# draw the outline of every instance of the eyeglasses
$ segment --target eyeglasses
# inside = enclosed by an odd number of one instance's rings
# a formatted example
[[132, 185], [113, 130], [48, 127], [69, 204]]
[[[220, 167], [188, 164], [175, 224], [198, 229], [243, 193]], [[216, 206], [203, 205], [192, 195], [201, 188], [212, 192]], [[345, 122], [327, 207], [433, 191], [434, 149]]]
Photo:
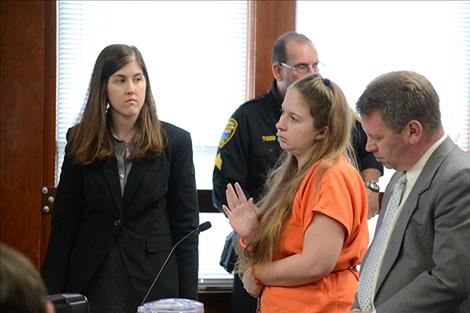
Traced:
[[312, 72], [314, 73], [318, 73], [322, 64], [323, 63], [318, 62], [311, 65], [303, 63], [292, 66], [282, 62], [278, 63], [282, 66], [294, 71], [298, 73], [304, 74], [308, 74]]

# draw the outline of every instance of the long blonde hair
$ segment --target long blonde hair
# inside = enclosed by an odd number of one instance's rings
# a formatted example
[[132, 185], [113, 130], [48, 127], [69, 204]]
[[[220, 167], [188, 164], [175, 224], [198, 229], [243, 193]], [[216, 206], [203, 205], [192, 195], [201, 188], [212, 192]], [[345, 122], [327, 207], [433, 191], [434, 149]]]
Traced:
[[322, 78], [319, 74], [312, 74], [305, 77], [291, 85], [288, 90], [295, 89], [300, 93], [314, 120], [314, 129], [326, 129], [326, 135], [323, 139], [315, 141], [310, 150], [310, 158], [299, 170], [296, 158], [285, 152], [279, 160], [279, 165], [269, 175], [265, 185], [263, 195], [257, 205], [261, 209], [260, 226], [258, 232], [250, 245], [252, 249], [242, 249], [238, 246], [237, 251], [240, 257], [237, 266], [237, 272], [243, 272], [249, 267], [263, 264], [272, 261], [277, 251], [283, 226], [290, 216], [295, 195], [298, 190], [303, 179], [313, 164], [318, 162], [318, 170], [315, 175], [315, 180], [318, 185], [321, 175], [329, 168], [338, 161], [340, 157], [350, 145], [350, 136], [353, 119], [352, 114], [344, 95], [339, 86], [327, 79]]

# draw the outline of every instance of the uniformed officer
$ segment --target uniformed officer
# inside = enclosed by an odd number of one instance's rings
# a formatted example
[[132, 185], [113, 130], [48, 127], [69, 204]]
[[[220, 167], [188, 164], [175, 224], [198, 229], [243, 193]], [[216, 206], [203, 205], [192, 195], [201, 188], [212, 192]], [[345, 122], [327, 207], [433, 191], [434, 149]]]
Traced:
[[[237, 182], [243, 187], [246, 194], [254, 198], [255, 202], [259, 199], [267, 174], [276, 164], [282, 151], [277, 140], [275, 125], [281, 116], [281, 103], [290, 84], [308, 74], [318, 72], [319, 62], [317, 52], [312, 42], [304, 35], [292, 31], [279, 36], [272, 48], [272, 71], [275, 79], [271, 88], [267, 93], [243, 104], [236, 110], [228, 122], [220, 140], [213, 173], [213, 191], [212, 196], [214, 205], [222, 212], [222, 204], [226, 204], [225, 193], [227, 184]], [[377, 183], [379, 176], [383, 174], [383, 166], [376, 161], [372, 153], [368, 153], [365, 149], [367, 138], [358, 120], [356, 120], [356, 126], [352, 131], [352, 144], [355, 151], [357, 162], [368, 191], [369, 209], [369, 218], [378, 213], [378, 195], [379, 187]], [[256, 313], [256, 299], [250, 296], [244, 289], [240, 278], [235, 274], [232, 294], [231, 307], [232, 313]], [[231, 271], [233, 264], [229, 264], [227, 270]]]

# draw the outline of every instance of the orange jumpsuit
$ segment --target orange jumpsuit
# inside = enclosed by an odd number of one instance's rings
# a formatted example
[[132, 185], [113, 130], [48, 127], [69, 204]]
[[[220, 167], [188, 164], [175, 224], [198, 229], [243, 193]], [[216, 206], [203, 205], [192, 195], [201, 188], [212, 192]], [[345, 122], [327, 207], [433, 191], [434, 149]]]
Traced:
[[367, 206], [367, 194], [362, 180], [356, 169], [342, 156], [338, 162], [322, 174], [319, 187], [319, 197], [315, 179], [313, 175], [318, 167], [318, 162], [313, 165], [303, 180], [295, 196], [292, 211], [291, 217], [283, 227], [277, 259], [281, 259], [294, 254], [299, 254], [303, 249], [304, 234], [317, 212], [325, 215], [339, 222], [346, 230], [344, 243], [340, 254], [333, 271], [316, 282], [304, 285], [287, 287], [273, 286], [266, 286], [261, 297], [261, 313], [344, 313], [352, 306], [357, 289], [358, 273], [355, 267], [361, 262], [368, 245]]

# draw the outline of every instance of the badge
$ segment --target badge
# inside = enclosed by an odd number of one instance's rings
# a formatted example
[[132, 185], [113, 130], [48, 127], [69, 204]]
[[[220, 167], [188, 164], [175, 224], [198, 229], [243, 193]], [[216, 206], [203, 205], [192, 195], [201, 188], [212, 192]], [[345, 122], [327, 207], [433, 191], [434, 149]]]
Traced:
[[238, 123], [234, 118], [230, 118], [224, 130], [221, 138], [219, 144], [219, 149], [220, 149], [229, 142], [235, 133], [236, 129], [237, 129]]

